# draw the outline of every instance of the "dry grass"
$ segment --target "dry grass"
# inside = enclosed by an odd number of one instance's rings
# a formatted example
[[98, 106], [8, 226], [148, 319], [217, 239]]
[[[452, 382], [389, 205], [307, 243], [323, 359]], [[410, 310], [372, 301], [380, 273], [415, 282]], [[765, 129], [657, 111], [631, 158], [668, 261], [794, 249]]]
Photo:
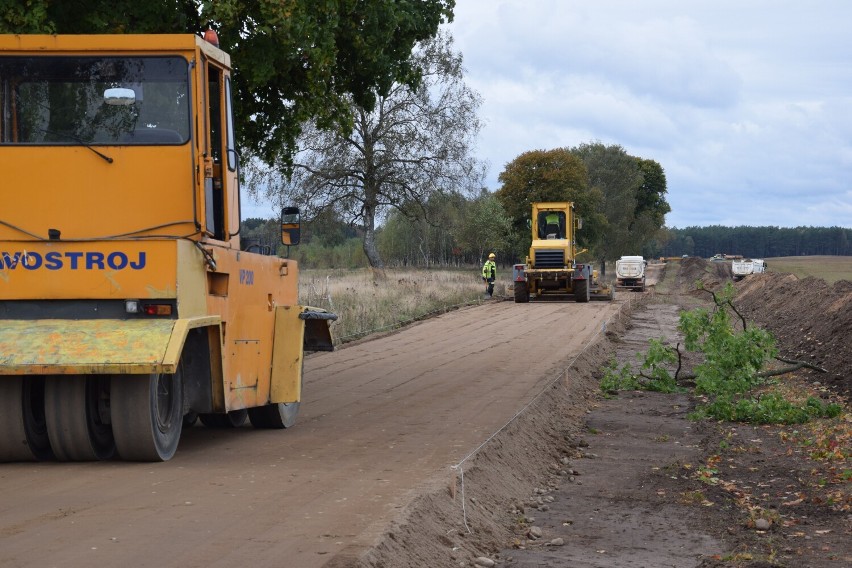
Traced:
[[[463, 270], [430, 270], [386, 269], [383, 276], [375, 277], [370, 270], [304, 270], [300, 276], [300, 304], [326, 308], [340, 316], [332, 330], [337, 341], [347, 342], [375, 332], [390, 330], [428, 315], [483, 301], [484, 289], [477, 268]], [[505, 294], [506, 284], [499, 281], [495, 289], [495, 296]]]
[[793, 273], [800, 278], [811, 276], [824, 279], [830, 284], [842, 280], [852, 280], [852, 257], [848, 256], [800, 256], [798, 257], [778, 257], [766, 259], [769, 272]]

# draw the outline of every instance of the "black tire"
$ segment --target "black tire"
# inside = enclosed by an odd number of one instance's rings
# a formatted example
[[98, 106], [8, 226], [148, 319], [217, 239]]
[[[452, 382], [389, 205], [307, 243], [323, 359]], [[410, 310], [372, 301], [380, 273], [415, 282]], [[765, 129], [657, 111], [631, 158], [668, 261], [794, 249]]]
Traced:
[[50, 445], [44, 420], [44, 377], [40, 376], [26, 377], [12, 376], [0, 379], [0, 462], [46, 460], [54, 458]]
[[224, 414], [200, 414], [199, 419], [206, 427], [215, 428], [238, 428], [244, 425], [247, 419], [248, 415], [247, 409], [241, 409], [228, 412]]
[[110, 426], [103, 421], [100, 405], [104, 399], [101, 395], [108, 383], [108, 377], [93, 375], [84, 376], [63, 375], [45, 377], [45, 423], [52, 451], [59, 461], [94, 461], [110, 459], [115, 455], [115, 444]]
[[527, 282], [523, 281], [521, 282], [514, 282], [514, 299], [515, 303], [529, 303], [530, 296]]
[[170, 460], [176, 451], [179, 442], [183, 424], [183, 388], [182, 365], [175, 374], [119, 375], [113, 377], [111, 387], [111, 401], [113, 430], [119, 455], [125, 460], [157, 462]]
[[300, 402], [294, 402], [292, 403], [283, 403], [271, 404], [260, 407], [252, 408], [248, 410], [249, 419], [254, 427], [260, 429], [283, 429], [292, 427], [295, 423], [299, 410]]
[[45, 411], [45, 376], [34, 376], [24, 380], [23, 391], [24, 419], [28, 443], [31, 451], [37, 460], [41, 461], [56, 460], [55, 455], [51, 448], [46, 424]]
[[589, 282], [587, 278], [582, 280], [573, 280], [573, 286], [575, 301], [579, 303], [586, 303], [590, 301], [590, 297]]

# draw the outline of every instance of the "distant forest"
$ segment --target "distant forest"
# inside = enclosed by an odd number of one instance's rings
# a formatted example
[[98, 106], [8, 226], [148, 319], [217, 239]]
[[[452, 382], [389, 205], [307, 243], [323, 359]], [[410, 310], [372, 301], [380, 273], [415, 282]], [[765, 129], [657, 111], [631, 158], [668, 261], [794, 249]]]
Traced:
[[782, 228], [769, 226], [759, 227], [740, 226], [736, 227], [710, 226], [708, 227], [696, 227], [664, 229], [661, 237], [649, 243], [643, 253], [648, 257], [689, 255], [707, 258], [719, 253], [724, 254], [735, 254], [753, 258], [761, 258], [791, 256], [828, 255], [852, 255], [852, 229], [837, 227], [808, 227]]
[[[641, 254], [647, 258], [688, 255], [709, 258], [716, 254], [730, 254], [753, 258], [822, 255], [852, 256], [852, 229], [835, 227], [802, 227], [794, 228], [709, 226], [711, 227], [663, 228], [639, 250], [629, 250], [628, 254]], [[321, 216], [303, 223], [301, 244], [286, 252], [280, 244], [280, 224], [278, 220], [248, 219], [243, 223], [241, 234], [245, 247], [250, 244], [297, 259], [305, 268], [359, 268], [368, 266], [359, 231], [328, 211]], [[468, 250], [460, 248], [455, 235], [460, 233], [467, 222], [476, 223], [462, 214], [452, 218], [445, 214], [437, 225], [409, 220], [393, 212], [377, 232], [377, 245], [388, 266], [465, 266], [481, 264], [490, 249]], [[498, 252], [498, 263], [504, 266], [523, 261], [523, 252]]]

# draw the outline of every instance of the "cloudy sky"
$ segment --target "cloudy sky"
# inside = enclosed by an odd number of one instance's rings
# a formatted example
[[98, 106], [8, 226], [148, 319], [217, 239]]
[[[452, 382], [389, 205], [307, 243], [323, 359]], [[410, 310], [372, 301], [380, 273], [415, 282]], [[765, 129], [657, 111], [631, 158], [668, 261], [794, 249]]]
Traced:
[[658, 161], [666, 172], [671, 212], [667, 217], [668, 227], [716, 225], [852, 226], [852, 2], [845, 0], [583, 0], [456, 0], [455, 20], [449, 27], [464, 58], [468, 84], [484, 97], [480, 113], [486, 123], [479, 140], [478, 156], [490, 164], [487, 187], [498, 190], [497, 177], [507, 163], [527, 150], [573, 147], [590, 141], [621, 145], [629, 154]]

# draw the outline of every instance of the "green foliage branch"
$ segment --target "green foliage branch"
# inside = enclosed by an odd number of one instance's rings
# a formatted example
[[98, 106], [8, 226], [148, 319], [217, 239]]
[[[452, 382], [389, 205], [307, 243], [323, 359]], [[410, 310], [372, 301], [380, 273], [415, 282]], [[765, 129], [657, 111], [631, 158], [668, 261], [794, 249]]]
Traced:
[[[636, 389], [669, 392], [683, 390], [682, 383], [694, 384], [694, 392], [706, 401], [698, 406], [692, 417], [766, 424], [771, 423], [801, 423], [817, 417], [835, 417], [843, 410], [839, 405], [824, 402], [812, 396], [798, 404], [784, 398], [779, 392], [770, 391], [755, 395], [755, 390], [768, 382], [770, 378], [805, 367], [825, 373], [822, 368], [803, 362], [778, 358], [775, 340], [768, 331], [747, 323], [733, 303], [734, 289], [730, 282], [718, 293], [704, 289], [699, 281], [696, 286], [712, 295], [712, 308], [697, 308], [681, 313], [678, 328], [683, 333], [685, 351], [702, 353], [704, 359], [694, 367], [693, 373], [681, 376], [682, 357], [679, 344], [673, 347], [660, 340], [651, 340], [647, 352], [638, 354], [641, 369], [635, 373], [627, 363], [620, 368], [612, 361], [605, 370], [600, 389], [611, 395], [619, 390]], [[781, 369], [768, 369], [768, 362], [774, 358], [792, 366]], [[673, 375], [669, 370], [675, 363], [678, 367]], [[734, 325], [734, 316], [738, 317], [740, 325]]]

